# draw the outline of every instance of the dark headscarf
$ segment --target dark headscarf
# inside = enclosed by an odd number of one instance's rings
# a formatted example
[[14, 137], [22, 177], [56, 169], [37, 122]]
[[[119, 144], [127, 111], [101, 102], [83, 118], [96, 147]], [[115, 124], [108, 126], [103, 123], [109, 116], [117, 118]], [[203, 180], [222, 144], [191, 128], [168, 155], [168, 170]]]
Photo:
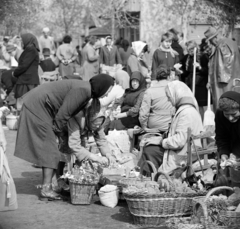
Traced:
[[[147, 89], [146, 88], [146, 81], [144, 77], [140, 72], [136, 71], [132, 73], [130, 80], [130, 89], [127, 89], [132, 92], [143, 90]], [[139, 82], [139, 87], [137, 89], [133, 89], [131, 83], [133, 79], [137, 79]]]
[[220, 99], [223, 98], [227, 98], [233, 100], [239, 104], [240, 106], [240, 93], [233, 91], [229, 91], [224, 93], [223, 93], [220, 98]]
[[114, 79], [110, 76], [106, 74], [100, 74], [91, 78], [90, 80], [92, 95], [93, 98], [98, 98], [102, 96], [107, 92], [110, 87], [114, 85]]
[[29, 33], [24, 33], [26, 34], [22, 34], [21, 37], [23, 44], [23, 49], [26, 49], [27, 46], [32, 45], [36, 48], [38, 52], [40, 51], [39, 46], [37, 39], [33, 34]]
[[92, 98], [91, 108], [89, 112], [91, 115], [92, 116], [93, 116], [100, 111], [100, 107], [101, 109], [99, 98], [105, 94], [108, 90], [110, 87], [114, 85], [114, 79], [110, 76], [106, 74], [100, 74], [91, 78], [90, 81], [91, 86]]

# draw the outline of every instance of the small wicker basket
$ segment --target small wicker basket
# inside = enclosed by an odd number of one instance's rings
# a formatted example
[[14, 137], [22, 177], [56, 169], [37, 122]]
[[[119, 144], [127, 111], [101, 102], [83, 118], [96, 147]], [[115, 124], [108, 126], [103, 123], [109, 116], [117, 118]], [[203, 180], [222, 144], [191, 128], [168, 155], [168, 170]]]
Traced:
[[92, 199], [95, 191], [96, 185], [97, 184], [84, 184], [78, 183], [71, 181], [70, 182], [70, 189], [71, 203], [77, 205], [77, 204], [82, 205], [87, 205], [91, 204]]
[[209, 212], [208, 205], [209, 197], [216, 192], [222, 191], [225, 190], [233, 191], [234, 189], [230, 187], [226, 186], [221, 186], [223, 187], [217, 187], [208, 192], [209, 193], [205, 196], [207, 197], [198, 198], [194, 198], [193, 201], [193, 215], [197, 217], [204, 217], [204, 221], [206, 229], [239, 229], [240, 227], [240, 212], [228, 211], [223, 211], [219, 212], [219, 217], [221, 221], [226, 223], [226, 225], [221, 225], [223, 226], [218, 225], [210, 220], [209, 216]]

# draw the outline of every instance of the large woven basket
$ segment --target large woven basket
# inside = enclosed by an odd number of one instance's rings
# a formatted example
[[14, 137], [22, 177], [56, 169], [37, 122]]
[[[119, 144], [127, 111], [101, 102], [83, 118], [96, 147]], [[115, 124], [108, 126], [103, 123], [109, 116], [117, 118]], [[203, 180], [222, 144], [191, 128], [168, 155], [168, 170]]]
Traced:
[[[166, 192], [168, 193], [163, 193], [155, 195], [141, 194], [132, 193], [134, 194], [124, 193], [124, 196], [127, 202], [130, 213], [133, 215], [134, 223], [135, 224], [143, 225], [148, 226], [158, 226], [162, 224], [167, 219], [170, 217], [179, 217], [189, 215], [192, 213], [192, 205], [193, 193], [190, 197], [186, 192], [185, 197], [183, 193]], [[166, 174], [162, 172], [157, 173], [162, 174], [168, 179], [169, 183], [173, 183], [172, 182], [171, 178]], [[197, 192], [195, 195], [196, 196], [200, 195]]]
[[87, 205], [91, 204], [92, 199], [94, 194], [96, 185], [94, 184], [83, 184], [77, 183], [70, 181], [70, 190], [71, 202], [72, 204]]
[[226, 225], [221, 225], [223, 226], [218, 225], [211, 220], [209, 216], [209, 210], [208, 205], [209, 197], [216, 192], [222, 191], [225, 190], [233, 191], [233, 188], [227, 186], [223, 186], [221, 187], [217, 187], [208, 192], [209, 193], [205, 196], [207, 197], [199, 198], [194, 198], [193, 203], [193, 214], [197, 217], [201, 216], [202, 217], [201, 213], [203, 214], [204, 220], [205, 225], [206, 229], [239, 229], [240, 227], [240, 212], [228, 211], [222, 211], [219, 213], [219, 217], [221, 221], [226, 223]]

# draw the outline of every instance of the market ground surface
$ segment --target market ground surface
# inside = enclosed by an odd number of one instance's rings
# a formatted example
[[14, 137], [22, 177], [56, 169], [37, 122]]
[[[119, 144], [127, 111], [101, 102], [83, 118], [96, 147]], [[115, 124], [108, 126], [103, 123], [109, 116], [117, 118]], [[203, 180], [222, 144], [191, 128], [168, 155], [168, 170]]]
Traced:
[[[53, 202], [43, 202], [38, 200], [38, 195], [39, 191], [35, 186], [41, 183], [41, 170], [34, 167], [29, 163], [13, 156], [15, 145], [16, 131], [10, 131], [6, 130], [5, 132], [8, 144], [7, 151], [6, 153], [9, 161], [11, 172], [15, 182], [18, 196], [18, 203], [19, 207], [17, 211], [0, 212], [0, 229], [75, 229], [96, 228], [111, 229], [140, 228], [132, 225], [132, 218], [127, 208], [127, 205], [125, 201], [121, 201], [118, 206], [113, 209], [102, 206], [99, 201], [97, 196], [95, 196], [93, 204], [88, 206], [78, 206], [70, 204], [68, 201], [62, 202], [63, 201]], [[165, 227], [160, 228], [164, 229]]]

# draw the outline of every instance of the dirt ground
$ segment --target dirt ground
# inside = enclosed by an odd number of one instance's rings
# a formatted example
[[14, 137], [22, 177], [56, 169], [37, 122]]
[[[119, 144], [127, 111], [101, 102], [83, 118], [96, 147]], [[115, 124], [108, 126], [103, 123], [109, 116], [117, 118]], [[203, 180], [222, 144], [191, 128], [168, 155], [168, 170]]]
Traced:
[[[71, 229], [92, 229], [96, 228], [111, 229], [140, 228], [133, 225], [132, 218], [129, 212], [125, 201], [120, 201], [117, 207], [113, 208], [108, 208], [101, 205], [97, 196], [94, 196], [93, 204], [89, 205], [73, 205], [68, 201], [45, 202], [38, 200], [39, 191], [35, 186], [41, 183], [41, 170], [34, 167], [29, 163], [13, 156], [16, 136], [16, 131], [10, 131], [6, 130], [5, 133], [7, 139], [8, 145], [6, 153], [9, 161], [11, 172], [15, 182], [18, 196], [18, 203], [19, 207], [16, 211], [0, 212], [0, 229]], [[160, 228], [164, 229], [165, 227]]]

